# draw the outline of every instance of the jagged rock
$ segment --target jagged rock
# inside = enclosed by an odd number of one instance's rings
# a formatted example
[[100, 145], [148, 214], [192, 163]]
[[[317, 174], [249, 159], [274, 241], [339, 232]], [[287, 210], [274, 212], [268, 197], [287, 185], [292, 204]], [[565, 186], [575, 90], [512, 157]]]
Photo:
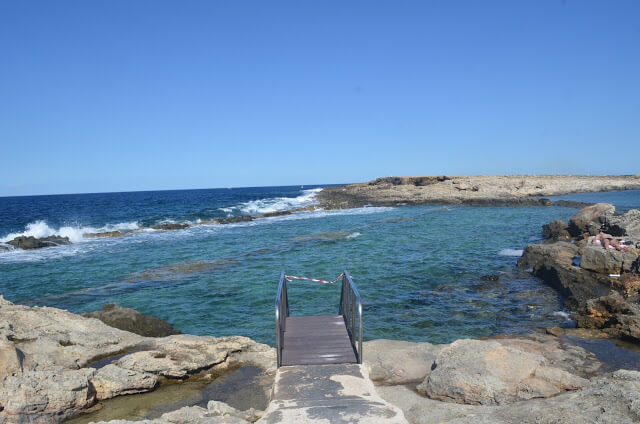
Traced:
[[608, 295], [597, 298], [588, 300], [582, 310], [580, 315], [576, 317], [576, 322], [580, 327], [602, 329], [606, 332], [614, 336], [640, 341], [640, 306], [635, 302], [629, 302], [622, 297], [618, 292], [613, 291]]
[[418, 386], [418, 391], [433, 399], [459, 403], [488, 405], [495, 404], [504, 404], [528, 399], [553, 396], [568, 390], [577, 390], [587, 386], [587, 380], [566, 370], [568, 361], [552, 361], [544, 355], [544, 349], [532, 341], [516, 343], [511, 342], [507, 343], [496, 340], [459, 340], [442, 349], [437, 356], [434, 368], [424, 382]]
[[387, 401], [396, 405], [402, 409], [409, 422], [413, 424], [506, 424], [521, 423], [536, 424], [635, 423], [640, 419], [640, 372], [624, 370], [620, 370], [611, 374], [592, 378], [586, 388], [580, 391], [561, 394], [549, 398], [535, 399], [498, 406], [476, 405], [465, 405], [426, 399], [405, 386], [389, 386], [377, 387], [378, 393]]
[[172, 327], [168, 322], [155, 317], [144, 315], [133, 309], [121, 307], [114, 303], [103, 305], [102, 310], [83, 314], [84, 317], [96, 318], [108, 325], [116, 328], [134, 333], [142, 336], [153, 337], [161, 337], [171, 335], [180, 334], [180, 332]]
[[605, 249], [600, 246], [588, 245], [581, 249], [581, 259], [580, 266], [584, 269], [600, 273], [608, 274], [610, 273], [621, 274], [624, 272], [631, 272], [633, 266], [638, 257], [638, 252], [634, 247], [630, 247], [623, 251], [619, 251], [614, 249]]
[[568, 230], [568, 224], [561, 220], [557, 220], [547, 224], [543, 225], [542, 230], [542, 234], [543, 238], [547, 239], [558, 240], [568, 240], [572, 238]]
[[584, 233], [588, 233], [595, 236], [601, 229], [604, 223], [604, 215], [612, 215], [615, 210], [615, 206], [605, 203], [597, 203], [597, 204], [585, 207], [570, 219], [568, 229], [572, 236], [578, 237]]
[[186, 228], [190, 227], [189, 226], [189, 225], [185, 223], [183, 224], [171, 223], [168, 223], [164, 224], [160, 224], [154, 225], [150, 227], [151, 229], [162, 230], [178, 230]]
[[156, 386], [158, 379], [156, 375], [124, 369], [113, 364], [109, 364], [104, 367], [97, 370], [91, 378], [91, 382], [96, 392], [96, 396], [98, 400], [108, 399], [120, 395], [139, 393], [148, 391], [152, 389]]
[[625, 237], [637, 242], [640, 242], [640, 210], [633, 209], [621, 215], [611, 215], [605, 217], [604, 228], [605, 232], [615, 236]]
[[27, 423], [49, 423], [58, 422], [76, 414], [94, 404], [96, 400], [95, 393], [89, 381], [95, 370], [91, 369], [70, 370], [62, 369], [44, 371], [25, 371], [19, 375], [6, 377], [0, 386], [0, 402], [4, 408], [0, 413], [0, 422], [7, 422], [16, 424]]
[[19, 236], [6, 243], [16, 248], [27, 250], [36, 249], [47, 247], [51, 247], [63, 245], [67, 245], [71, 244], [69, 238], [56, 235], [46, 237], [42, 238], [36, 238], [32, 236]]
[[381, 339], [365, 342], [363, 348], [366, 353], [364, 357], [364, 363], [368, 370], [370, 379], [379, 384], [404, 384], [423, 381], [431, 371], [431, 367], [435, 360], [437, 354], [443, 346], [434, 345], [427, 343], [414, 343], [402, 341]]
[[86, 238], [94, 238], [113, 237], [119, 237], [124, 235], [124, 233], [120, 231], [108, 231], [110, 232], [90, 233], [85, 233], [84, 236]]

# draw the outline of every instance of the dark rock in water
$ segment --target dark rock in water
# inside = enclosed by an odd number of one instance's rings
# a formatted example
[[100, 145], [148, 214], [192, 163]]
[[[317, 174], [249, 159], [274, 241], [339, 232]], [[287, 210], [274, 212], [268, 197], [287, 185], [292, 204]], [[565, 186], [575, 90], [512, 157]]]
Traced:
[[568, 230], [568, 226], [563, 220], [557, 220], [542, 226], [542, 234], [543, 238], [547, 239], [558, 240], [567, 240], [572, 238]]
[[215, 220], [220, 224], [227, 224], [243, 222], [248, 222], [253, 220], [257, 218], [256, 217], [250, 216], [234, 216], [232, 217], [219, 218]]
[[278, 211], [265, 213], [257, 216], [258, 218], [273, 217], [288, 215], [292, 214], [294, 212], [291, 210], [286, 210], [282, 211]]
[[150, 228], [158, 230], [176, 230], [183, 229], [189, 227], [189, 225], [187, 224], [182, 224], [170, 223], [168, 224], [160, 224], [151, 226]]
[[586, 207], [580, 211], [570, 219], [568, 229], [572, 236], [579, 236], [584, 233], [588, 233], [592, 235], [596, 235], [601, 230], [605, 220], [605, 215], [613, 215], [615, 210], [615, 206], [605, 203], [597, 203], [597, 204]]
[[498, 276], [500, 275], [490, 274], [489, 275], [485, 275], [481, 277], [481, 280], [484, 281], [498, 281], [500, 277]]
[[36, 238], [32, 236], [19, 236], [12, 240], [6, 243], [16, 248], [23, 249], [27, 250], [63, 245], [67, 245], [71, 244], [71, 243], [68, 237], [63, 237], [56, 235], [46, 237], [42, 238]]
[[112, 327], [131, 332], [139, 335], [151, 337], [162, 337], [181, 333], [172, 327], [168, 322], [151, 316], [146, 316], [135, 310], [128, 308], [121, 307], [114, 303], [110, 303], [103, 306], [102, 310], [83, 314], [84, 317], [96, 318], [108, 325]]
[[119, 231], [109, 231], [111, 232], [92, 233], [88, 233], [84, 234], [85, 239], [86, 238], [93, 238], [112, 237], [119, 237], [124, 235], [125, 234]]
[[545, 198], [540, 198], [538, 201], [540, 205], [545, 206], [551, 206], [552, 204], [552, 203], [549, 199]]

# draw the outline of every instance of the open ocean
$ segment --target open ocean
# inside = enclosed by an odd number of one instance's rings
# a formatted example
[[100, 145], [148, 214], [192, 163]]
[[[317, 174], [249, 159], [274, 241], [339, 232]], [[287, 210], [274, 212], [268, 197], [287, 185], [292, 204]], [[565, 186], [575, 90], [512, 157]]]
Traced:
[[[318, 188], [296, 186], [14, 197], [0, 197], [0, 243], [22, 234], [40, 237], [53, 234], [68, 236], [74, 244], [37, 250], [0, 252], [0, 294], [10, 301], [30, 305], [48, 305], [80, 313], [98, 309], [110, 301], [168, 321], [184, 333], [245, 336], [274, 345], [274, 299], [280, 273], [333, 280], [344, 269], [349, 270], [363, 297], [365, 339], [385, 338], [442, 343], [465, 337], [478, 337], [506, 333], [523, 333], [553, 325], [572, 325], [557, 293], [524, 270], [516, 269], [516, 262], [526, 245], [541, 240], [541, 225], [556, 219], [567, 219], [578, 210], [564, 207], [481, 207], [457, 206], [375, 207], [342, 210], [306, 212], [228, 225], [199, 225], [176, 231], [149, 230], [148, 226], [161, 223], [198, 223], [212, 218], [279, 211], [313, 204]], [[289, 285], [291, 314], [336, 314], [341, 286], [295, 281]], [[591, 202], [604, 201], [614, 203], [622, 210], [640, 206], [640, 191], [570, 195], [561, 198]], [[117, 230], [127, 232], [122, 238], [86, 239], [83, 233]], [[486, 281], [482, 276], [499, 275], [499, 281]]]

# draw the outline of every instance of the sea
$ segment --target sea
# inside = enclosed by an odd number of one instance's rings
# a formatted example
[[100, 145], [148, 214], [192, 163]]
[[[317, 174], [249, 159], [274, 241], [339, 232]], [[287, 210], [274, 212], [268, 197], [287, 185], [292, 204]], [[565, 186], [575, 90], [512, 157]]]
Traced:
[[[553, 220], [570, 218], [579, 209], [559, 206], [491, 207], [441, 205], [425, 206], [369, 207], [351, 209], [306, 211], [226, 225], [206, 223], [214, 218], [262, 214], [314, 205], [321, 186], [292, 186], [9, 197], [0, 197], [0, 244], [22, 235], [41, 237], [55, 234], [69, 237], [73, 244], [36, 250], [0, 250], [0, 295], [17, 304], [58, 307], [77, 313], [92, 311], [113, 302], [165, 320], [184, 333], [219, 336], [242, 335], [270, 345], [275, 344], [274, 301], [280, 274], [332, 280], [348, 269], [362, 296], [364, 339], [382, 338], [445, 343], [461, 338], [527, 333], [551, 326], [572, 326], [571, 313], [563, 307], [561, 295], [515, 263], [526, 245], [541, 241], [541, 226]], [[297, 280], [288, 284], [291, 315], [337, 314], [341, 285]], [[615, 204], [621, 212], [640, 205], [640, 191], [560, 195], [558, 199], [592, 202], [605, 201]], [[186, 222], [191, 227], [179, 230], [152, 230], [151, 225]], [[126, 235], [112, 238], [86, 238], [84, 234], [118, 230]]]

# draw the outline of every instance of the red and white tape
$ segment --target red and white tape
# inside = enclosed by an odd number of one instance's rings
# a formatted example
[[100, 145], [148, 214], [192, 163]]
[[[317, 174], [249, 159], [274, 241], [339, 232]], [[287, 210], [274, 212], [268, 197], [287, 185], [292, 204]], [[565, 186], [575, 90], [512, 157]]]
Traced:
[[343, 277], [344, 273], [341, 273], [337, 278], [332, 281], [323, 280], [319, 279], [315, 279], [306, 277], [294, 276], [285, 275], [285, 279], [289, 282], [290, 282], [294, 279], [300, 280], [304, 280], [322, 283], [325, 284], [332, 284], [336, 282], [341, 278]]

